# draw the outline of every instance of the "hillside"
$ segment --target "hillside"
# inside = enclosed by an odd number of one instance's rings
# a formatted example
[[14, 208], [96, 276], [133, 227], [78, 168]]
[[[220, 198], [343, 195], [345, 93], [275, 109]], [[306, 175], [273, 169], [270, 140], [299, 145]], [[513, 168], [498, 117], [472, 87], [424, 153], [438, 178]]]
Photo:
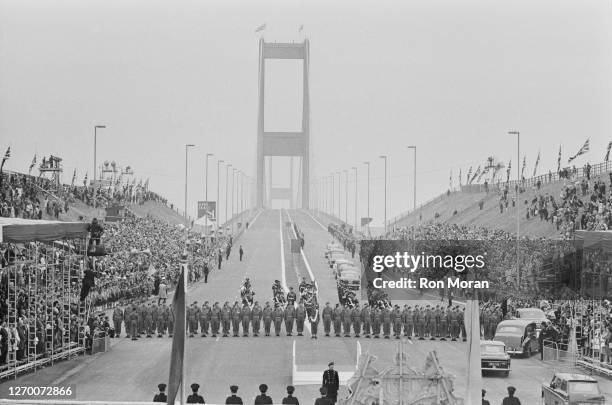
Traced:
[[[416, 225], [420, 222], [441, 222], [464, 225], [485, 227], [493, 229], [499, 229], [514, 233], [516, 232], [516, 218], [517, 208], [512, 208], [511, 203], [502, 215], [499, 208], [499, 195], [497, 191], [490, 191], [489, 193], [479, 192], [454, 192], [437, 199], [402, 218], [389, 226], [395, 227]], [[520, 227], [522, 235], [526, 235], [556, 238], [560, 235], [555, 226], [549, 222], [542, 221], [538, 218], [526, 219], [526, 209], [525, 200], [530, 202], [537, 195], [549, 193], [558, 202], [562, 187], [569, 182], [565, 180], [542, 185], [541, 190], [537, 191], [531, 188], [520, 194], [518, 208], [520, 212]], [[478, 203], [481, 199], [484, 203], [483, 210], [479, 209]], [[604, 181], [608, 179], [607, 174], [600, 176]], [[513, 190], [509, 196], [514, 197]], [[439, 217], [435, 218], [437, 212]], [[455, 209], [457, 213], [453, 215]]]

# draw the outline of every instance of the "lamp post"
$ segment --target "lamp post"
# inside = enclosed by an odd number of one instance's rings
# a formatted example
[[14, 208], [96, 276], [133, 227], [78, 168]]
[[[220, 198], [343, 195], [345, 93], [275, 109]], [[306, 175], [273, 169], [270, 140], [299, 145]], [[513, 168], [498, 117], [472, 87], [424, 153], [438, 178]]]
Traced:
[[416, 176], [417, 178], [416, 169], [416, 146], [412, 145], [407, 147], [409, 149], [413, 149], [414, 151], [414, 174], [413, 193], [413, 211], [416, 211]]
[[215, 155], [211, 153], [207, 153], [206, 155], [205, 168], [205, 205], [206, 203], [205, 210], [205, 233], [207, 232], [208, 228], [207, 229], [208, 219], [208, 186], [209, 158]]
[[516, 195], [515, 199], [516, 207], [517, 234], [516, 241], [517, 270], [517, 286], [520, 286], [521, 279], [520, 274], [520, 235], [520, 220], [519, 197], [520, 163], [520, 131], [509, 131], [508, 134], [517, 136], [517, 182], [515, 187]]
[[232, 218], [234, 218], [235, 214], [234, 204], [235, 198], [235, 191], [234, 193], [235, 187], [235, 179], [237, 171], [236, 167], [235, 169], [234, 167], [232, 170], [232, 198]]
[[336, 173], [338, 176], [338, 217], [337, 215], [338, 220], [341, 220], [341, 171], [336, 172]]
[[367, 212], [368, 222], [367, 227], [368, 225], [368, 232], [370, 227], [369, 223], [370, 219], [370, 163], [371, 162], [367, 161], [363, 163], [368, 166], [367, 167]]
[[334, 209], [335, 193], [335, 177], [333, 171], [330, 176], [331, 178], [331, 200], [330, 198], [331, 204], [331, 208], [330, 215], [333, 217], [335, 213]]
[[94, 207], [97, 207], [97, 190], [96, 185], [97, 179], [96, 175], [97, 167], [97, 129], [104, 129], [107, 127], [104, 125], [95, 125], [94, 128], [94, 172], [93, 170], [94, 176], [93, 175], [94, 185]]
[[354, 201], [354, 215], [355, 217], [354, 228], [355, 232], [357, 230], [358, 218], [358, 185], [357, 187], [358, 181], [358, 171], [357, 167], [351, 167], [354, 171], [355, 176], [355, 180]]
[[348, 176], [348, 170], [344, 170], [345, 176], [345, 224], [349, 225], [348, 224]]
[[225, 162], [223, 161], [225, 160], [219, 159], [217, 163], [217, 196], [216, 201], [215, 218], [217, 225], [217, 232], [219, 229], [219, 219], [220, 215], [219, 214], [220, 210], [219, 206], [220, 200], [220, 164]]
[[228, 182], [229, 168], [233, 166], [230, 164], [226, 164], [226, 168], [225, 185], [225, 221], [226, 225], [228, 221]]
[[185, 188], [184, 193], [185, 191], [184, 212], [185, 220], [188, 220], [187, 210], [188, 192], [188, 151], [190, 147], [194, 147], [196, 145], [192, 144], [186, 144], [185, 147]]
[[380, 158], [385, 160], [384, 161], [385, 168], [384, 173], [385, 171], [384, 178], [384, 228], [385, 236], [387, 233], [387, 175], [388, 157], [385, 155], [381, 155]]

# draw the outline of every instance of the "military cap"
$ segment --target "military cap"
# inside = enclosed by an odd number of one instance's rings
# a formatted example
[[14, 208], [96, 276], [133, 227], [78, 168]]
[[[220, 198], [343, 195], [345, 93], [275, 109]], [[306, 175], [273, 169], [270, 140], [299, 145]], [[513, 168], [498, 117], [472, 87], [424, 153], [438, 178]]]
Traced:
[[200, 384], [195, 383], [191, 384], [191, 387], [192, 391], [197, 392], [199, 389], [199, 385]]
[[334, 364], [334, 363], [332, 360], [329, 364], [328, 362], [328, 366], [333, 366]]
[[236, 385], [232, 385], [230, 386], [230, 390], [232, 393], [236, 393], [238, 390], [238, 386]]
[[327, 388], [323, 386], [324, 387], [321, 387], [319, 391], [320, 391], [321, 395], [327, 395]]
[[266, 393], [268, 389], [268, 386], [265, 384], [261, 384], [260, 386], [259, 384], [259, 389], [261, 393]]
[[158, 384], [158, 387], [159, 391], [165, 391], [166, 387], [166, 384], [165, 383], [162, 383]]
[[287, 387], [287, 393], [291, 395], [292, 394], [294, 393], [295, 389], [295, 387], [290, 385], [288, 386]]

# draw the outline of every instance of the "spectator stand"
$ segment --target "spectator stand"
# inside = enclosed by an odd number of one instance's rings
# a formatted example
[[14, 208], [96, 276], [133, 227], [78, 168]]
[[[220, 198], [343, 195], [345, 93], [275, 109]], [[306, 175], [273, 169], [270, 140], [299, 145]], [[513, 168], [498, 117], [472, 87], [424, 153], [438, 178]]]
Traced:
[[6, 304], [0, 313], [4, 330], [8, 338], [8, 344], [1, 347], [0, 362], [0, 379], [16, 377], [21, 373], [32, 371], [61, 359], [75, 356], [85, 351], [85, 304], [78, 301], [81, 274], [86, 262], [87, 223], [62, 222], [13, 218], [0, 218], [0, 245], [2, 249], [2, 267], [0, 275], [0, 295]]

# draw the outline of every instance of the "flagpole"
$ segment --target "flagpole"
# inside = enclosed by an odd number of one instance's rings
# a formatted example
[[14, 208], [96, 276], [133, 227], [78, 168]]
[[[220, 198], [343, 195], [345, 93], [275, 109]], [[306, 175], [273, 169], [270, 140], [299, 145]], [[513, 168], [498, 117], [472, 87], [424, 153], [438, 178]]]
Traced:
[[[187, 289], [187, 265], [188, 261], [187, 258], [182, 271], [184, 289], [185, 291], [184, 307], [183, 314], [183, 324], [186, 329], [187, 326], [187, 315], [186, 317], [187, 309], [186, 291]], [[180, 399], [180, 403], [181, 405], [185, 404], [186, 395], [185, 390], [186, 373], [185, 370], [185, 361], [183, 361], [182, 364], [181, 376]], [[183, 358], [184, 356], [185, 346], [183, 346]]]

